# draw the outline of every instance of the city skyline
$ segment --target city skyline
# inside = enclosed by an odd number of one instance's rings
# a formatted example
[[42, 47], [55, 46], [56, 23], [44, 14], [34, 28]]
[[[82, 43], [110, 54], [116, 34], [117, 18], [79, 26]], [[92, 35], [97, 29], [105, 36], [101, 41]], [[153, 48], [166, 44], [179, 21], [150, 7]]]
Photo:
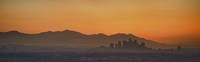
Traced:
[[67, 29], [72, 30], [78, 31], [85, 34], [90, 34], [103, 33], [109, 35], [117, 33], [130, 33], [143, 38], [153, 40], [162, 43], [173, 44], [177, 44], [200, 45], [200, 20], [200, 14], [199, 1], [193, 0], [166, 0], [168, 1], [163, 0], [159, 1], [155, 0], [148, 1], [150, 0], [126, 0], [122, 1], [118, 0], [65, 0], [48, 1], [44, 0], [21, 0], [17, 1], [13, 0], [2, 0], [0, 6], [0, 17], [0, 32], [5, 32], [13, 30], [16, 30], [20, 32], [32, 34], [49, 31], [62, 31]]

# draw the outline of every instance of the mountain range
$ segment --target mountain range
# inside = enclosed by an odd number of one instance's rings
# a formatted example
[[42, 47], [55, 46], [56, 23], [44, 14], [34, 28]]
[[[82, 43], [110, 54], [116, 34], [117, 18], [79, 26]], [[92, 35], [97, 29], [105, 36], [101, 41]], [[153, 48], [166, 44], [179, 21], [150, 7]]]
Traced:
[[37, 33], [39, 34], [30, 34], [22, 33], [17, 31], [1, 32], [0, 33], [0, 44], [5, 44], [24, 45], [41, 46], [58, 46], [75, 47], [97, 47], [101, 45], [107, 46], [111, 43], [115, 43], [119, 41], [127, 40], [128, 42], [128, 38], [131, 38], [132, 40], [136, 40], [139, 42], [137, 43], [145, 42], [147, 47], [156, 48], [169, 48], [173, 47], [165, 44], [164, 44], [142, 38], [136, 36], [132, 34], [117, 33], [117, 34], [108, 35], [101, 33], [97, 34], [93, 34], [89, 35], [81, 33], [76, 31], [69, 30], [65, 30], [63, 31], [58, 31], [52, 32], [52, 31]]

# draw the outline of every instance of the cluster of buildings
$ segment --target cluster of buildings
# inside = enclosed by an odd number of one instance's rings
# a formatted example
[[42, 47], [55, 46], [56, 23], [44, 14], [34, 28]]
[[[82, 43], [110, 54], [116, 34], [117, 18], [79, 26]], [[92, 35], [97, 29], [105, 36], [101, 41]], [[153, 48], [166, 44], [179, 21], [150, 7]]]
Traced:
[[150, 49], [146, 47], [144, 42], [143, 41], [140, 45], [137, 41], [138, 40], [132, 40], [130, 37], [128, 41], [124, 40], [125, 41], [119, 41], [116, 43], [111, 43], [109, 47], [109, 48], [116, 49]]

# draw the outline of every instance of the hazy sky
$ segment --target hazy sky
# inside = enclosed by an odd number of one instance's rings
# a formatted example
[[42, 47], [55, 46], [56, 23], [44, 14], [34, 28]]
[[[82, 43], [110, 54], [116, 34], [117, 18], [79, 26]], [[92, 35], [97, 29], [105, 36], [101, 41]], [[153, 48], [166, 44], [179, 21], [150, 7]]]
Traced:
[[0, 31], [5, 32], [5, 31], [16, 30], [21, 32], [30, 33], [37, 33], [47, 31], [61, 31], [67, 29], [78, 31], [82, 33], [88, 34], [101, 33], [109, 34], [120, 33], [131, 33], [138, 36], [164, 43], [168, 43], [179, 44], [184, 43], [188, 45], [200, 45], [200, 0], [0, 0]]

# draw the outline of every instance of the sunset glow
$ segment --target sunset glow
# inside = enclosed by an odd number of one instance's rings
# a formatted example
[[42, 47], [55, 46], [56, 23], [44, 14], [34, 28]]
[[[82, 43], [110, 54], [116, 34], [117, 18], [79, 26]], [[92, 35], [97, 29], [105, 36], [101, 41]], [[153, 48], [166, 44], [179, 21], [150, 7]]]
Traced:
[[72, 30], [78, 31], [82, 33], [87, 34], [104, 33], [108, 35], [118, 33], [130, 33], [135, 35], [141, 37], [159, 42], [163, 43], [178, 44], [195, 45], [199, 45], [200, 43], [200, 1], [196, 0], [49, 0], [51, 1], [45, 0], [18, 0], [20, 1], [12, 0], [2, 0], [0, 3], [0, 32], [4, 32], [12, 30], [16, 30], [21, 32], [33, 34], [48, 31], [62, 31], [67, 29]]

